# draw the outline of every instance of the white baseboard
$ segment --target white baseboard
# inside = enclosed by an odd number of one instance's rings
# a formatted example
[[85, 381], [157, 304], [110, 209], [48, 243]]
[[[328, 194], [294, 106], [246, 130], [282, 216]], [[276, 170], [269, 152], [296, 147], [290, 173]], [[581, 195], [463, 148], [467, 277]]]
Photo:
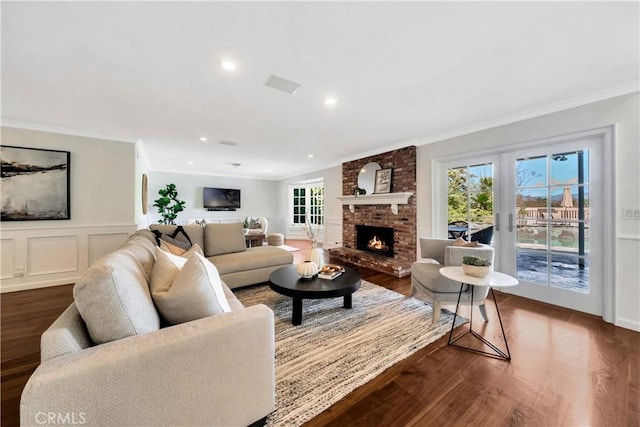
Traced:
[[618, 318], [615, 323], [615, 325], [623, 328], [632, 330], [640, 332], [640, 322], [626, 319]]
[[0, 293], [5, 293], [21, 291], [58, 286], [71, 284], [75, 284], [79, 277], [68, 278], [55, 280], [50, 280], [38, 282], [32, 282], [21, 284], [15, 284], [3, 286], [0, 289]]

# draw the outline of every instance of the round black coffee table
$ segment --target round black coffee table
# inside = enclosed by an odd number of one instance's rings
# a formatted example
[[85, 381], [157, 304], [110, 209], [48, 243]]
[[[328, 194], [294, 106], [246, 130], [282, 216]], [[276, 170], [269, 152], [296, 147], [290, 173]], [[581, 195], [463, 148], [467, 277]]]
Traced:
[[290, 265], [274, 271], [269, 277], [269, 285], [271, 289], [280, 294], [292, 297], [293, 302], [292, 325], [300, 325], [302, 322], [302, 299], [321, 299], [339, 297], [344, 297], [344, 308], [352, 308], [352, 295], [361, 285], [361, 277], [356, 270], [349, 268], [345, 268], [345, 272], [333, 280], [325, 279], [321, 279], [315, 276], [311, 279], [302, 279], [297, 273], [294, 265]]

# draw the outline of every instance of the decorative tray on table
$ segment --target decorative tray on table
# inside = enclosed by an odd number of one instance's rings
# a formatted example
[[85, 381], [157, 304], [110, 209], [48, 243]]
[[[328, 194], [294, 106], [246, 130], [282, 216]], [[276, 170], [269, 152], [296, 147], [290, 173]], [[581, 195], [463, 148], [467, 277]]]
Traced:
[[327, 264], [322, 267], [318, 273], [319, 278], [332, 280], [344, 273], [345, 271], [344, 267], [338, 265], [332, 264]]

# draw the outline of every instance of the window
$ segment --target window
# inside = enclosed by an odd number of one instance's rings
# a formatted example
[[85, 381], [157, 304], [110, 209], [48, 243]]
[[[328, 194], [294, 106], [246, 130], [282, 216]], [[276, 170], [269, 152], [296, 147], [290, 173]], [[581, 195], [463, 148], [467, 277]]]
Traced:
[[[474, 240], [474, 234], [477, 239], [483, 237], [479, 233], [493, 225], [493, 216], [494, 212], [493, 205], [494, 198], [493, 179], [493, 167], [491, 163], [484, 164], [463, 166], [447, 169], [447, 188], [448, 210], [447, 219], [450, 237], [461, 237]], [[491, 240], [487, 233], [487, 240]]]
[[293, 224], [304, 224], [305, 220], [307, 202], [306, 201], [306, 188], [293, 188], [293, 199], [292, 203], [293, 209]]
[[304, 184], [296, 184], [291, 187], [291, 210], [292, 216], [291, 220], [293, 225], [304, 225], [307, 217], [312, 224], [320, 225], [324, 223], [324, 188], [322, 182], [315, 181], [315, 182]]

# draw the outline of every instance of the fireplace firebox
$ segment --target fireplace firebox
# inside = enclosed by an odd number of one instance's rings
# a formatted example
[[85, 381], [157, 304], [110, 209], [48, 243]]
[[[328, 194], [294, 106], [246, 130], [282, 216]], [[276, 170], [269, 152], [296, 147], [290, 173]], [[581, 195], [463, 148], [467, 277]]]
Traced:
[[362, 225], [356, 225], [356, 248], [360, 250], [367, 251], [389, 257], [393, 257], [394, 229], [391, 227], [382, 227]]

